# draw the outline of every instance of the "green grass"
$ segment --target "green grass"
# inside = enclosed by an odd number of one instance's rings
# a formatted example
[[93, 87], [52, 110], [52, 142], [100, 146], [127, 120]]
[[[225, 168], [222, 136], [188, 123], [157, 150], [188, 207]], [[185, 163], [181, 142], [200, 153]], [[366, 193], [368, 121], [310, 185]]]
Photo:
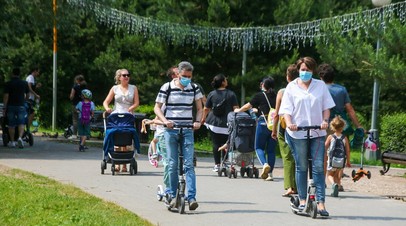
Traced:
[[153, 225], [129, 211], [113, 203], [104, 201], [79, 189], [69, 185], [65, 185], [42, 176], [15, 169], [0, 170], [0, 195], [2, 203], [0, 206], [0, 225], [99, 225]]

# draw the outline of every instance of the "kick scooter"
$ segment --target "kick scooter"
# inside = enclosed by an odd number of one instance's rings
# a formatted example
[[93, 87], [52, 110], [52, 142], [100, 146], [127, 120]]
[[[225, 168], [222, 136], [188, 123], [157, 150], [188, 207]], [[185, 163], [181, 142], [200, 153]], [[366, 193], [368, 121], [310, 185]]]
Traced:
[[[175, 199], [175, 201], [173, 205], [170, 204], [172, 200], [172, 199], [168, 193], [165, 196], [165, 205], [169, 211], [173, 208], [177, 209], [180, 214], [184, 214], [185, 212], [186, 199], [185, 194], [186, 183], [183, 166], [184, 162], [184, 155], [183, 150], [184, 136], [183, 129], [186, 128], [193, 128], [193, 124], [175, 124], [174, 128], [180, 129], [178, 131], [178, 139], [179, 145], [178, 154], [179, 152], [178, 159], [178, 184], [177, 188], [176, 195], [173, 199]], [[162, 188], [158, 187], [159, 191]]]
[[293, 195], [291, 198], [291, 208], [293, 213], [296, 214], [303, 214], [311, 216], [312, 218], [316, 218], [318, 212], [317, 208], [316, 193], [316, 187], [313, 180], [312, 169], [312, 160], [310, 142], [310, 130], [315, 129], [320, 129], [320, 126], [299, 126], [297, 127], [298, 131], [301, 130], [307, 131], [307, 135], [306, 136], [307, 140], [307, 144], [308, 166], [308, 177], [309, 175], [307, 190], [307, 194], [305, 206], [303, 209], [299, 209], [300, 202], [299, 197], [298, 195]]

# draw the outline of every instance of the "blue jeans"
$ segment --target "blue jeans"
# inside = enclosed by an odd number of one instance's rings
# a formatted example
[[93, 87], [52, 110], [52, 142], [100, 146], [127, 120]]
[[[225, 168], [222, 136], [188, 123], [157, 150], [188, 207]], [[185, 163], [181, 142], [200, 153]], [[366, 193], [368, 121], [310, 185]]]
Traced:
[[[308, 166], [307, 147], [307, 139], [298, 139], [292, 138], [286, 131], [285, 136], [287, 141], [291, 149], [294, 158], [296, 163], [296, 171], [295, 169], [296, 182], [299, 198], [301, 200], [305, 200], [307, 195]], [[313, 177], [314, 183], [316, 187], [316, 198], [317, 202], [324, 203], [325, 201], [325, 186], [324, 163], [324, 158], [325, 148], [324, 144], [325, 140], [325, 136], [310, 139], [310, 143], [312, 160], [312, 167]]]
[[255, 148], [257, 157], [261, 164], [262, 166], [266, 163], [268, 163], [269, 164], [271, 168], [270, 172], [273, 172], [273, 170], [275, 163], [275, 152], [276, 142], [278, 142], [271, 137], [272, 132], [267, 128], [264, 118], [262, 116], [260, 117], [259, 117], [256, 129], [255, 140]]
[[[170, 190], [170, 194], [175, 197], [178, 184], [178, 174], [179, 140], [179, 129], [166, 129], [164, 133], [165, 144], [167, 148], [168, 166], [168, 170]], [[183, 129], [183, 147], [184, 163], [183, 165], [186, 178], [187, 200], [195, 199], [196, 193], [196, 177], [193, 163], [194, 149], [194, 139], [193, 130], [189, 129]]]
[[162, 158], [163, 164], [163, 168], [164, 172], [163, 175], [163, 179], [165, 187], [165, 193], [169, 193], [169, 188], [170, 186], [168, 172], [169, 169], [168, 164], [167, 150], [165, 142], [164, 136], [163, 134], [159, 136], [158, 135], [159, 143], [158, 141], [159, 151], [160, 153], [163, 159]]

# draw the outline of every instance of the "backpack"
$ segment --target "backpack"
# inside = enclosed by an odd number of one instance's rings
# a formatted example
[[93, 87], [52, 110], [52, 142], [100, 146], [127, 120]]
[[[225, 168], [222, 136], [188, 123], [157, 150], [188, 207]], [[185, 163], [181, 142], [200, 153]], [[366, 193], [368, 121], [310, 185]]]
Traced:
[[214, 115], [219, 117], [224, 115], [226, 112], [226, 107], [227, 103], [226, 103], [228, 91], [227, 90], [224, 98], [224, 99], [214, 106], [212, 107], [212, 111]]
[[248, 113], [242, 112], [238, 113], [230, 112], [228, 115], [228, 119], [229, 131], [231, 132], [230, 137], [230, 142], [233, 147], [233, 149], [242, 153], [247, 153], [251, 152], [255, 150], [254, 146], [255, 138], [254, 140], [255, 132], [256, 120], [252, 118]]
[[329, 166], [333, 168], [344, 168], [345, 164], [346, 156], [344, 141], [343, 142], [344, 136], [340, 137], [342, 138], [339, 138], [333, 134], [333, 138], [331, 141], [331, 143], [328, 151], [329, 159]]
[[80, 120], [83, 125], [88, 125], [90, 123], [91, 117], [91, 102], [87, 102], [87, 103], [83, 101], [82, 102], [81, 118]]

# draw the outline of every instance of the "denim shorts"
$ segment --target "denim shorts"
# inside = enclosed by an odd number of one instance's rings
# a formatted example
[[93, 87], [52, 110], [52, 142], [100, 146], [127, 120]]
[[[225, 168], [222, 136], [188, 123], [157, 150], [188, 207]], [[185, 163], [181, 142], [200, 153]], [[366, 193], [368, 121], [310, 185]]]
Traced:
[[25, 106], [8, 106], [7, 108], [7, 112], [8, 126], [11, 127], [15, 127], [19, 125], [23, 125], [26, 124], [27, 116], [27, 112]]

